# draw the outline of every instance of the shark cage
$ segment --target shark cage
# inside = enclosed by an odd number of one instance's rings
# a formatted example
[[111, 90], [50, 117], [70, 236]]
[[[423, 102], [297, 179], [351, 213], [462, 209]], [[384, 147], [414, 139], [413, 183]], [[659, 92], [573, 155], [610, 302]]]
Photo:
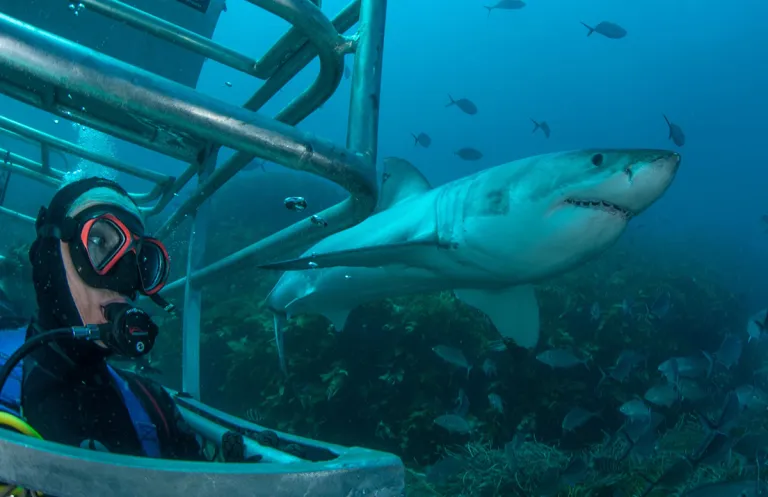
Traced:
[[[330, 20], [320, 9], [320, 0], [246, 0], [293, 25], [258, 61], [211, 41], [212, 34], [226, 5], [224, 0], [31, 0], [0, 0], [0, 93], [61, 118], [190, 164], [177, 178], [120, 161], [85, 144], [69, 141], [0, 115], [0, 134], [40, 145], [40, 162], [22, 153], [0, 149], [0, 215], [33, 224], [34, 217], [2, 205], [6, 190], [26, 178], [57, 188], [66, 173], [52, 166], [51, 153], [65, 153], [151, 183], [149, 191], [130, 193], [146, 215], [168, 214], [156, 235], [162, 239], [189, 217], [192, 221], [186, 277], [167, 286], [166, 290], [183, 290], [183, 393], [171, 392], [188, 424], [201, 436], [219, 445], [225, 432], [234, 431], [243, 435], [247, 456], [261, 455], [260, 463], [209, 463], [152, 459], [97, 452], [40, 440], [5, 430], [0, 433], [0, 481], [60, 497], [107, 495], [114, 497], [208, 497], [212, 495], [270, 497], [309, 495], [317, 497], [374, 495], [392, 497], [404, 495], [404, 467], [398, 456], [361, 448], [347, 448], [279, 432], [277, 437], [301, 447], [302, 458], [260, 443], [258, 435], [268, 429], [201, 404], [199, 376], [201, 289], [207, 281], [245, 266], [274, 259], [287, 251], [305, 249], [326, 235], [357, 224], [373, 211], [378, 193], [375, 174], [386, 0], [354, 0]], [[306, 219], [203, 268], [208, 198], [256, 157], [321, 176], [343, 186], [350, 194], [347, 199], [319, 214], [329, 222], [328, 230], [314, 230]], [[345, 54], [355, 53], [346, 148], [297, 130], [295, 126], [321, 106], [337, 90], [343, 75]], [[195, 90], [203, 63], [207, 58], [262, 80], [261, 86], [242, 108], [228, 104]], [[315, 82], [271, 119], [256, 112], [317, 56], [321, 66]], [[197, 188], [174, 211], [168, 208], [175, 194], [195, 178]], [[220, 148], [234, 149], [236, 155], [216, 166]], [[357, 24], [356, 32], [344, 34]]]

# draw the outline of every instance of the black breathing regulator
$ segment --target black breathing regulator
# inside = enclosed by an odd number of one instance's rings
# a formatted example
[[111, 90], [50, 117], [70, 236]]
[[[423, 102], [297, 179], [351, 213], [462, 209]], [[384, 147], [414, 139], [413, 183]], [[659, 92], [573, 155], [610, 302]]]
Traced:
[[126, 303], [113, 303], [104, 307], [104, 313], [107, 323], [98, 325], [90, 325], [66, 328], [61, 328], [43, 332], [28, 338], [6, 361], [0, 368], [0, 392], [15, 366], [27, 355], [37, 348], [48, 343], [64, 338], [73, 338], [77, 340], [100, 341], [114, 354], [131, 358], [138, 358], [150, 352], [154, 345], [158, 332], [158, 328], [147, 313], [141, 309]]

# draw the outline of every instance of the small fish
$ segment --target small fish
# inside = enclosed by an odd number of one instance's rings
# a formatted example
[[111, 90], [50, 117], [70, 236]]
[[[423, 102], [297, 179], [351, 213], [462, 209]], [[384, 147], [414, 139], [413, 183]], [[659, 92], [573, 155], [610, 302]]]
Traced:
[[750, 317], [747, 323], [747, 333], [749, 337], [748, 343], [752, 341], [753, 339], [759, 341], [764, 337], [768, 323], [768, 309], [759, 311]]
[[678, 400], [679, 394], [677, 390], [671, 385], [666, 383], [664, 384], [654, 386], [648, 389], [644, 395], [644, 399], [658, 406], [670, 407]]
[[284, 199], [284, 204], [286, 208], [290, 210], [299, 212], [305, 210], [307, 206], [306, 200], [302, 197], [288, 197]]
[[709, 397], [709, 392], [699, 384], [696, 380], [689, 378], [680, 378], [678, 384], [678, 389], [681, 396], [681, 400], [685, 400], [696, 403]]
[[629, 298], [624, 298], [620, 306], [622, 312], [625, 317], [633, 317], [633, 311], [634, 303], [633, 299]]
[[544, 121], [538, 122], [531, 118], [530, 119], [533, 123], [535, 125], [533, 129], [532, 133], [534, 133], [538, 130], [541, 129], [543, 133], [547, 139], [550, 138], [550, 133], [551, 131], [549, 125]]
[[481, 159], [484, 155], [476, 149], [469, 147], [464, 147], [453, 153], [463, 160], [469, 161], [473, 161]]
[[668, 139], [672, 140], [676, 146], [681, 147], [685, 145], [686, 140], [685, 135], [682, 129], [679, 125], [673, 123], [668, 119], [666, 115], [663, 115], [669, 129]]
[[491, 11], [496, 9], [503, 10], [516, 10], [524, 8], [527, 4], [521, 0], [501, 0], [492, 6], [484, 6], [488, 11], [488, 16], [490, 16]]
[[664, 291], [656, 298], [649, 311], [650, 314], [657, 319], [662, 319], [667, 316], [668, 313], [671, 308], [671, 296], [668, 291]]
[[715, 432], [726, 433], [740, 416], [742, 411], [742, 406], [736, 391], [730, 391], [727, 395], [719, 417], [714, 421], [703, 414], [698, 413], [698, 417], [701, 424], [711, 432]]
[[660, 424], [665, 421], [665, 417], [661, 413], [651, 412], [650, 417], [650, 423], [648, 418], [643, 417], [635, 418], [628, 417], [622, 426], [619, 431], [625, 435], [632, 444], [639, 442], [642, 437], [650, 430], [655, 431]]
[[537, 360], [553, 368], [571, 368], [576, 366], [583, 365], [588, 368], [586, 359], [580, 359], [574, 355], [570, 349], [549, 349], [536, 356]]
[[430, 136], [422, 132], [417, 135], [413, 133], [411, 133], [414, 139], [414, 146], [420, 145], [425, 148], [429, 148], [432, 142]]
[[641, 399], [633, 399], [626, 402], [619, 407], [619, 411], [629, 418], [636, 419], [650, 419], [651, 414], [651, 410]]
[[508, 348], [505, 340], [501, 339], [496, 340], [492, 340], [487, 343], [487, 350], [491, 352], [503, 352], [508, 350]]
[[701, 351], [702, 356], [674, 357], [664, 362], [657, 368], [661, 373], [668, 377], [670, 368], [676, 367], [680, 377], [691, 378], [698, 378], [704, 376], [708, 378], [710, 377], [714, 363], [713, 359], [708, 353]]
[[621, 39], [627, 35], [627, 31], [617, 24], [607, 21], [603, 21], [592, 27], [583, 22], [580, 23], [589, 30], [587, 36], [591, 35], [595, 32], [611, 39]]
[[484, 361], [482, 365], [482, 369], [487, 378], [492, 378], [498, 375], [496, 363], [491, 359], [489, 358]]
[[721, 364], [728, 370], [739, 362], [743, 348], [743, 343], [740, 338], [733, 334], [726, 335], [717, 352], [715, 352], [714, 356], [717, 362]]
[[590, 310], [591, 321], [597, 321], [600, 319], [601, 315], [601, 310], [600, 306], [598, 302], [594, 302], [591, 307]]
[[561, 425], [563, 432], [570, 432], [584, 425], [593, 418], [600, 416], [600, 412], [589, 411], [580, 407], [573, 407], [565, 416]]
[[455, 409], [452, 414], [464, 417], [468, 414], [470, 406], [470, 402], [468, 397], [463, 389], [459, 389], [459, 392], [454, 402]]
[[503, 402], [501, 398], [498, 394], [494, 393], [490, 393], [488, 396], [489, 403], [492, 409], [496, 411], [502, 415], [504, 411]]
[[601, 368], [600, 371], [602, 376], [596, 388], [597, 391], [606, 379], [610, 378], [622, 384], [627, 379], [637, 364], [645, 360], [645, 356], [632, 350], [624, 350], [619, 356], [614, 366], [609, 369], [607, 375]]
[[432, 348], [434, 353], [443, 360], [457, 367], [467, 370], [467, 376], [468, 376], [472, 368], [464, 354], [460, 349], [445, 345], [438, 345]]
[[659, 369], [667, 380], [669, 384], [674, 385], [678, 385], [680, 380], [679, 367], [677, 360], [677, 358], [670, 358], [665, 364], [667, 365], [662, 372], [661, 365]]
[[451, 433], [464, 434], [470, 433], [472, 430], [468, 422], [462, 417], [452, 414], [446, 414], [435, 418], [434, 423]]
[[762, 389], [748, 384], [738, 387], [735, 391], [742, 409], [746, 409], [759, 411], [768, 409], [768, 396]]
[[477, 106], [473, 102], [466, 98], [462, 98], [458, 100], [454, 100], [452, 96], [448, 94], [450, 101], [445, 107], [449, 107], [455, 104], [460, 110], [469, 115], [475, 115], [478, 111]]
[[348, 66], [345, 65], [343, 73], [344, 78], [346, 79], [350, 79], [351, 75], [351, 72]]

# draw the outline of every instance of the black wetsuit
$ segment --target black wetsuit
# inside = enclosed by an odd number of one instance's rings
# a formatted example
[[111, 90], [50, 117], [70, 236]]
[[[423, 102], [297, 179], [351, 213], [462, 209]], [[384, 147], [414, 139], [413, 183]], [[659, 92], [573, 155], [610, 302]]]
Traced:
[[[44, 346], [24, 358], [24, 382], [22, 388], [23, 413], [28, 423], [37, 430], [44, 439], [68, 445], [94, 448], [101, 444], [110, 452], [131, 455], [144, 455], [141, 443], [132, 423], [131, 418], [103, 357], [78, 357], [77, 362], [59, 346]], [[118, 370], [139, 400], [156, 428], [162, 457], [170, 459], [193, 460], [204, 460], [194, 434], [188, 428], [169, 394], [158, 384], [135, 374]]]

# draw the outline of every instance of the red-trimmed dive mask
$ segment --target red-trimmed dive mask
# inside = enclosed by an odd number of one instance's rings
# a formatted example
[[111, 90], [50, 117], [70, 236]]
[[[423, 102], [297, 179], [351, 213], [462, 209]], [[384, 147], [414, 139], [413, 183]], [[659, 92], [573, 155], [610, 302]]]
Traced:
[[149, 296], [153, 296], [162, 289], [168, 278], [170, 267], [168, 252], [160, 241], [144, 235], [144, 229], [140, 220], [132, 213], [113, 205], [97, 205], [86, 209], [73, 217], [65, 217], [61, 227], [61, 240], [69, 242], [73, 264], [85, 283], [91, 287], [109, 289], [134, 299], [137, 292]]

